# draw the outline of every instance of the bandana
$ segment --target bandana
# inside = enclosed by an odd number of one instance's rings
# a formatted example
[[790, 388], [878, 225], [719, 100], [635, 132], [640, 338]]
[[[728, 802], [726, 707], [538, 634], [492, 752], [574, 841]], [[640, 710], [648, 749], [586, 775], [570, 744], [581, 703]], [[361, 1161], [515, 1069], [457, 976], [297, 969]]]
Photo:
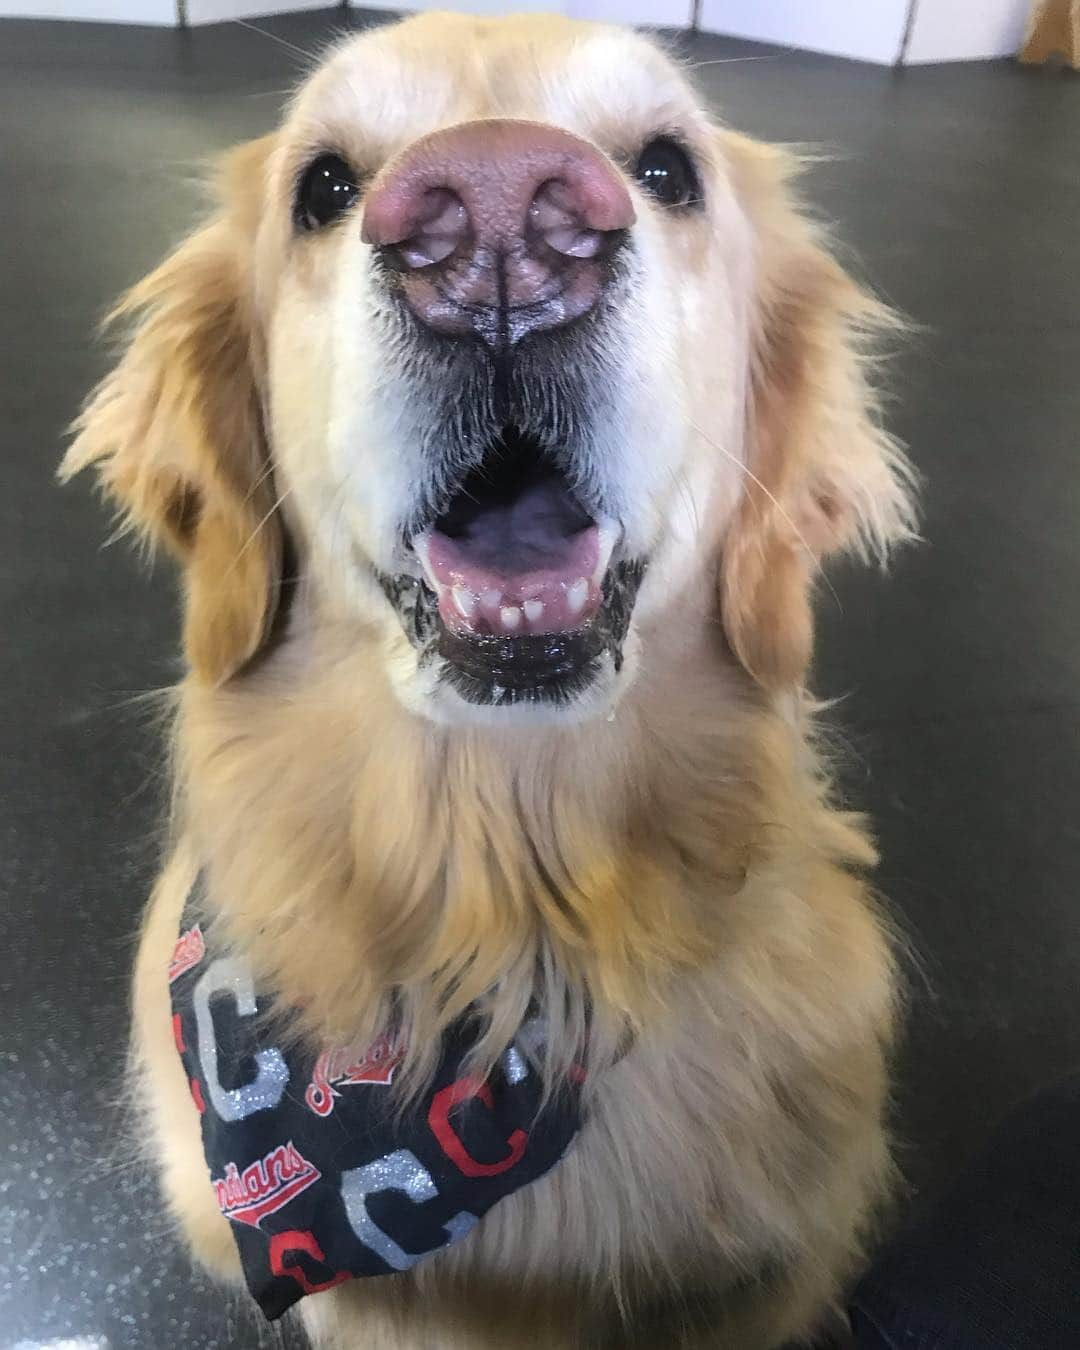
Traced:
[[169, 972], [175, 1041], [200, 1115], [204, 1151], [218, 1205], [230, 1222], [249, 1290], [268, 1319], [276, 1319], [303, 1296], [332, 1288], [349, 1278], [400, 1272], [465, 1236], [495, 1203], [548, 1172], [564, 1155], [580, 1126], [580, 1091], [573, 1084], [541, 1107], [542, 1085], [529, 1055], [536, 1045], [528, 1022], [485, 1082], [468, 1075], [461, 1067], [476, 1036], [474, 1017], [462, 1018], [444, 1037], [437, 1071], [418, 1103], [404, 1113], [389, 1099], [391, 1087], [406, 1047], [386, 1034], [367, 1047], [310, 1051], [284, 1033], [285, 1020], [256, 988], [246, 962], [228, 952], [215, 952], [210, 928], [193, 896], [186, 907]]

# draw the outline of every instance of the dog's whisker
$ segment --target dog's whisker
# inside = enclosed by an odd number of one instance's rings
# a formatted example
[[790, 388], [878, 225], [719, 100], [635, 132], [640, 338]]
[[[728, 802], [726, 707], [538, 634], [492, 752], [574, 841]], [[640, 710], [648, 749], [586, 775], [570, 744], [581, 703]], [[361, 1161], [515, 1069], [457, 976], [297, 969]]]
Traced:
[[669, 468], [668, 472], [675, 490], [683, 499], [689, 509], [689, 513], [692, 518], [695, 537], [700, 536], [701, 530], [701, 524], [697, 501], [688, 484], [685, 471], [679, 471]]
[[240, 19], [231, 20], [236, 25], [251, 31], [287, 50], [302, 57], [306, 65], [310, 65], [319, 59], [318, 53], [304, 49], [246, 20]]
[[293, 490], [291, 486], [277, 496], [270, 507], [252, 530], [247, 539], [233, 560], [230, 570], [234, 569], [252, 545], [259, 534], [283, 503], [291, 494]]
[[343, 478], [337, 489], [331, 510], [336, 509], [330, 536], [331, 540], [330, 555], [333, 559], [338, 560], [343, 580], [347, 583], [348, 579], [348, 549], [340, 554], [337, 548], [337, 539], [347, 503], [348, 478]]
[[779, 60], [791, 53], [786, 51], [782, 53], [728, 58], [723, 58], [693, 63], [686, 67], [689, 71], [714, 66], [764, 61], [774, 61]]
[[793, 531], [798, 541], [811, 562], [813, 573], [823, 579], [841, 613], [843, 609], [839, 596], [824, 570], [818, 554], [813, 550], [795, 521], [767, 485], [751, 470], [749, 466], [711, 437], [694, 421], [690, 419], [690, 424], [699, 435], [714, 449], [723, 455], [759, 488], [763, 492]]
[[266, 468], [258, 475], [245, 495], [245, 502], [252, 502], [257, 492], [272, 475], [274, 471], [274, 467], [272, 462], [268, 462]]
[[704, 199], [700, 197], [695, 197], [687, 200], [686, 202], [670, 203], [655, 201], [649, 204], [655, 209], [666, 211], [671, 211], [684, 212], [689, 208], [701, 205]]

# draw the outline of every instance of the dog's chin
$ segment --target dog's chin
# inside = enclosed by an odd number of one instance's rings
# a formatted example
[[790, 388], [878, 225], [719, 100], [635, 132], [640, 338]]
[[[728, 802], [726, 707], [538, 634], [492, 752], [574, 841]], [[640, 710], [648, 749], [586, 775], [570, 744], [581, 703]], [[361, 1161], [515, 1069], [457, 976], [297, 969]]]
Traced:
[[615, 561], [602, 579], [602, 602], [586, 624], [555, 633], [514, 635], [465, 632], [440, 616], [437, 593], [424, 581], [406, 573], [379, 579], [411, 648], [411, 661], [395, 661], [394, 682], [405, 705], [439, 723], [486, 726], [571, 724], [611, 714], [636, 670], [637, 643], [631, 615], [645, 568], [643, 562]]
[[632, 683], [637, 665], [637, 638], [632, 630], [625, 639], [621, 664], [617, 670], [610, 653], [597, 658], [584, 678], [562, 690], [558, 698], [549, 697], [550, 691], [532, 697], [475, 699], [475, 686], [462, 693], [459, 673], [441, 657], [424, 666], [414, 662], [411, 670], [397, 666], [396, 694], [405, 708], [443, 727], [477, 727], [494, 729], [571, 727], [592, 721], [611, 720], [624, 693]]

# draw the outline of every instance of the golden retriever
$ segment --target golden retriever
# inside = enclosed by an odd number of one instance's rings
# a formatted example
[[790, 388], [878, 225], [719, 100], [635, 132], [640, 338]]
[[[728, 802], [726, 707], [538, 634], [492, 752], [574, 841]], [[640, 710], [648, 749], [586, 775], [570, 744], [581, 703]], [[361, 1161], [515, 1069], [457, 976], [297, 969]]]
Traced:
[[[463, 1061], [478, 1102], [528, 1023], [539, 1118], [573, 1095], [578, 1132], [562, 1158], [423, 1260], [391, 1242], [384, 1274], [345, 1281], [308, 1233], [278, 1272], [316, 1346], [399, 1348], [714, 1347], [749, 1350], [810, 1341], [834, 1312], [892, 1180], [883, 1111], [896, 998], [889, 938], [863, 878], [875, 855], [859, 821], [832, 805], [802, 689], [812, 645], [811, 593], [822, 559], [844, 549], [878, 560], [913, 531], [912, 471], [878, 423], [867, 346], [890, 317], [837, 266], [793, 191], [794, 159], [717, 126], [674, 61], [645, 36], [546, 16], [485, 20], [430, 14], [343, 41], [304, 84], [276, 132], [227, 156], [214, 214], [120, 304], [131, 325], [121, 358], [85, 406], [64, 473], [92, 465], [130, 524], [183, 565], [187, 675], [177, 694], [174, 847], [148, 909], [134, 984], [134, 1051], [148, 1137], [170, 1207], [197, 1257], [222, 1278], [240, 1280], [239, 1250], [267, 1240], [259, 1221], [225, 1217], [248, 1181], [211, 1182], [199, 1130], [225, 1087], [191, 1082], [174, 1044], [167, 973], [189, 895], [246, 973], [229, 987], [241, 1013], [259, 990], [285, 1010], [295, 1053], [323, 1051], [324, 1102], [343, 1052], [390, 1034], [400, 1069], [387, 1090], [401, 1122], [435, 1082], [448, 1034], [470, 1020]], [[249, 1185], [274, 1191], [299, 1168], [278, 1154]], [[400, 1213], [422, 1194], [399, 1186]]]

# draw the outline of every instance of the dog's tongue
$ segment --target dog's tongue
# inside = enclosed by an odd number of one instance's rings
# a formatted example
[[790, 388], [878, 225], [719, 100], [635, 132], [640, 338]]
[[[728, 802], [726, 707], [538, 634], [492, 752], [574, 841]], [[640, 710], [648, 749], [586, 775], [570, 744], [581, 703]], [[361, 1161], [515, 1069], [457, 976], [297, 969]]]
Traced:
[[460, 632], [503, 635], [556, 633], [581, 628], [597, 611], [601, 603], [602, 551], [610, 552], [604, 533], [575, 507], [569, 510], [565, 493], [552, 483], [536, 483], [506, 502], [463, 507], [413, 543], [430, 583], [437, 592], [440, 613], [446, 625]]

